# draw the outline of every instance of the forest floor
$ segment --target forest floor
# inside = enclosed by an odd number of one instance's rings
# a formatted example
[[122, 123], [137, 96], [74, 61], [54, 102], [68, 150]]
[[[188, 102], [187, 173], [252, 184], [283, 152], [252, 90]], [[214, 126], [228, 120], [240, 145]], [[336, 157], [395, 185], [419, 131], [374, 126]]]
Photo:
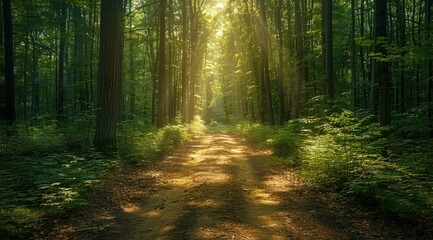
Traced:
[[298, 178], [296, 170], [266, 160], [271, 152], [251, 147], [235, 135], [221, 132], [209, 132], [190, 141], [180, 149], [157, 162], [143, 168], [126, 169], [109, 177], [102, 187], [89, 195], [90, 206], [64, 219], [59, 218], [50, 226], [46, 226], [36, 239], [157, 239], [161, 240], [200, 239], [335, 239], [412, 239], [407, 230], [400, 224], [364, 209], [337, 203], [332, 195], [311, 190]]

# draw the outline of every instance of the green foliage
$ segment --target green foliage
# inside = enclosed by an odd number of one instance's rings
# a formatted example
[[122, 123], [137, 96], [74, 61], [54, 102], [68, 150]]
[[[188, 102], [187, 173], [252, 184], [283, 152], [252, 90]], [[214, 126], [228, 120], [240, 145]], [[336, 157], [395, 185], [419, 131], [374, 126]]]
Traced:
[[310, 130], [310, 136], [302, 147], [303, 165], [303, 176], [318, 185], [328, 187], [341, 188], [343, 184], [363, 169], [364, 162], [369, 159], [377, 159], [380, 155], [380, 146], [372, 143], [380, 137], [380, 130], [377, 124], [368, 124], [368, 118], [360, 119], [354, 115], [354, 113], [348, 110], [344, 110], [340, 113], [335, 113], [322, 119], [307, 119], [309, 123], [313, 122], [314, 127]]
[[0, 161], [0, 236], [15, 237], [25, 237], [33, 232], [41, 222], [53, 215], [63, 214], [67, 210], [80, 208], [87, 205], [85, 193], [97, 187], [107, 173], [118, 169], [124, 164], [144, 164], [176, 148], [184, 141], [203, 132], [206, 128], [198, 116], [191, 124], [185, 125], [180, 124], [165, 127], [159, 130], [151, 127], [138, 120], [134, 122], [127, 122], [119, 124], [119, 144], [117, 153], [107, 154], [94, 151], [90, 144], [90, 134], [78, 130], [80, 126], [90, 120], [85, 118], [74, 121], [66, 127], [57, 128], [55, 123], [39, 127], [28, 127], [18, 126], [18, 134], [12, 138], [7, 138], [0, 139], [0, 157], [8, 160]]
[[231, 132], [234, 131], [234, 126], [230, 125], [228, 125], [222, 124], [216, 121], [211, 121], [207, 126], [208, 130], [217, 131]]
[[269, 126], [256, 123], [252, 123], [245, 121], [243, 121], [236, 125], [235, 131], [245, 138], [248, 142], [255, 144], [266, 146], [273, 133], [273, 129]]
[[117, 167], [119, 162], [116, 158], [109, 158], [93, 151], [89, 151], [81, 154], [76, 154], [71, 152], [55, 153], [49, 153], [45, 156], [32, 155], [28, 156], [16, 156], [7, 161], [1, 163], [0, 179], [2, 183], [0, 194], [0, 222], [2, 223], [0, 231], [8, 235], [23, 234], [32, 229], [32, 226], [42, 220], [42, 217], [52, 214], [57, 214], [71, 208], [81, 207], [86, 205], [86, 201], [83, 197], [82, 194], [94, 187], [102, 180], [105, 172]]
[[199, 117], [195, 117], [193, 122], [189, 124], [181, 124], [179, 120], [176, 125], [170, 125], [158, 130], [142, 124], [142, 123], [134, 124], [136, 128], [127, 128], [132, 124], [126, 124], [122, 126], [121, 139], [119, 146], [119, 152], [125, 162], [136, 164], [145, 164], [154, 159], [172, 150], [177, 147], [186, 140], [191, 138], [196, 135], [202, 134], [206, 129], [203, 122]]
[[275, 156], [283, 158], [285, 163], [292, 166], [299, 166], [301, 163], [301, 154], [300, 150], [304, 140], [304, 136], [301, 132], [301, 128], [300, 127], [299, 122], [289, 122], [289, 124], [275, 131], [275, 133], [269, 142], [269, 145], [273, 151], [273, 153]]
[[[265, 160], [272, 163], [277, 162], [292, 166], [300, 166], [300, 175], [313, 187], [321, 189], [331, 189], [338, 192], [338, 199], [345, 201], [356, 202], [382, 211], [385, 215], [420, 224], [420, 230], [427, 231], [433, 231], [433, 181], [431, 175], [433, 168], [431, 161], [433, 157], [433, 140], [428, 137], [428, 122], [422, 117], [424, 111], [416, 110], [395, 117], [394, 127], [390, 129], [381, 128], [374, 122], [370, 116], [363, 116], [348, 110], [320, 113], [321, 117], [315, 117], [305, 118], [277, 129], [272, 129], [266, 126], [244, 122], [238, 125], [236, 129], [252, 143], [263, 145], [272, 149], [274, 154]], [[384, 138], [382, 132], [386, 130], [390, 135]]]

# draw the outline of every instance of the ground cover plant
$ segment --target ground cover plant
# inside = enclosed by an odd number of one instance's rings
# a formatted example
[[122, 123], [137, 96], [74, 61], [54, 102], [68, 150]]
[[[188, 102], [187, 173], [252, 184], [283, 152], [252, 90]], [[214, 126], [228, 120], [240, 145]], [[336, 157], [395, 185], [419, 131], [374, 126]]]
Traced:
[[[65, 214], [69, 211], [77, 211], [87, 205], [86, 193], [96, 189], [107, 173], [112, 173], [119, 170], [126, 165], [145, 165], [178, 147], [181, 143], [194, 136], [201, 134], [205, 129], [201, 120], [197, 118], [193, 123], [187, 125], [179, 124], [167, 126], [159, 130], [139, 123], [120, 126], [118, 152], [105, 153], [96, 151], [81, 134], [76, 136], [75, 132], [79, 129], [63, 129], [53, 125], [27, 127], [19, 127], [16, 136], [1, 139], [1, 158], [8, 161], [0, 161], [0, 236], [24, 238], [31, 235], [38, 228], [52, 217]], [[127, 135], [129, 139], [122, 139], [122, 135]], [[72, 138], [71, 134], [80, 138]]]
[[[432, 141], [425, 132], [426, 125], [416, 113], [400, 115], [394, 129], [383, 129], [368, 116], [357, 114], [347, 109], [343, 109], [319, 118], [310, 117], [288, 122], [286, 126], [272, 128], [258, 124], [253, 124], [245, 122], [238, 124], [237, 129], [239, 133], [245, 137], [247, 141], [270, 148], [280, 162], [298, 168], [300, 176], [307, 181], [312, 188], [338, 192], [337, 200], [379, 211], [386, 217], [397, 218], [405, 222], [410, 222], [416, 226], [420, 226], [419, 231], [431, 232], [433, 228], [433, 194], [431, 172], [432, 172], [431, 161], [433, 152], [431, 149]], [[390, 135], [384, 137], [384, 130]]]

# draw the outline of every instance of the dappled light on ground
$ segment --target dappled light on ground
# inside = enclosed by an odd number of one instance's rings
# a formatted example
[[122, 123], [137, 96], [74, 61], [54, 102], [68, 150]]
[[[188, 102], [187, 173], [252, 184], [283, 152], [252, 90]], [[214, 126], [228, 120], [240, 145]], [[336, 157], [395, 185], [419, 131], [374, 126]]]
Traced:
[[[287, 193], [296, 188], [293, 177], [290, 173], [281, 174], [277, 173], [270, 174], [266, 173], [263, 159], [270, 153], [252, 149], [239, 139], [227, 134], [219, 133], [212, 133], [196, 138], [185, 148], [169, 156], [162, 162], [161, 171], [149, 171], [146, 175], [165, 179], [157, 184], [157, 190], [150, 196], [136, 204], [125, 205], [122, 209], [130, 226], [124, 229], [122, 235], [112, 235], [108, 239], [158, 239], [162, 240], [187, 239], [246, 239], [250, 240], [273, 239], [294, 239], [296, 235], [303, 235], [299, 232], [302, 227], [294, 223], [292, 214], [284, 209], [288, 201], [282, 199], [278, 194]], [[326, 231], [326, 227], [321, 227], [322, 231]]]
[[296, 174], [295, 170], [273, 163], [269, 159], [270, 151], [251, 148], [236, 136], [219, 132], [210, 132], [202, 136], [199, 136], [178, 150], [151, 166], [140, 169], [129, 170], [114, 176], [108, 187], [97, 193], [107, 197], [96, 204], [105, 206], [97, 209], [84, 223], [80, 217], [72, 224], [60, 226], [54, 239], [58, 236], [74, 236], [61, 239], [132, 239], [172, 240], [193, 239], [236, 239], [245, 240], [316, 239], [389, 239], [392, 233], [380, 231], [385, 227], [374, 224], [381, 219], [369, 220], [363, 215], [357, 219], [337, 207], [335, 202], [317, 192], [310, 191]]
[[[261, 153], [252, 150], [239, 140], [227, 134], [216, 133], [203, 136], [190, 143], [185, 151], [180, 151], [165, 159], [170, 162], [170, 168], [164, 169], [169, 172], [163, 177], [167, 180], [159, 184], [160, 189], [137, 207], [136, 205], [128, 205], [122, 208], [128, 219], [134, 224], [128, 231], [128, 239], [286, 239], [287, 234], [284, 227], [287, 221], [278, 214], [280, 201], [269, 190], [265, 188], [264, 181], [250, 161], [252, 157], [266, 156]], [[154, 171], [147, 174], [153, 176], [159, 176], [160, 172]]]

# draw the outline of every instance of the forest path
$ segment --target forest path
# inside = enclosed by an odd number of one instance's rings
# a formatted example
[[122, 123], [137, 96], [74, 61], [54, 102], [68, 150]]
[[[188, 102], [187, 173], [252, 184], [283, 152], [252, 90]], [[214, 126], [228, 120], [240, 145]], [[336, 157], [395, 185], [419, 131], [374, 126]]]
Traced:
[[272, 240], [285, 239], [391, 239], [389, 232], [383, 231], [380, 221], [373, 222], [359, 215], [355, 217], [353, 211], [343, 209], [322, 194], [308, 191], [293, 170], [263, 160], [270, 155], [268, 151], [255, 149], [249, 146], [240, 138], [230, 134], [219, 132], [209, 132], [201, 136], [198, 136], [180, 149], [147, 169], [136, 169], [114, 176], [110, 183], [94, 196], [96, 200], [91, 214], [75, 217], [75, 225], [69, 223], [56, 230], [56, 239], [146, 239], [169, 240], [192, 239], [240, 239], [257, 240], [268, 239]]

